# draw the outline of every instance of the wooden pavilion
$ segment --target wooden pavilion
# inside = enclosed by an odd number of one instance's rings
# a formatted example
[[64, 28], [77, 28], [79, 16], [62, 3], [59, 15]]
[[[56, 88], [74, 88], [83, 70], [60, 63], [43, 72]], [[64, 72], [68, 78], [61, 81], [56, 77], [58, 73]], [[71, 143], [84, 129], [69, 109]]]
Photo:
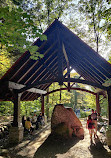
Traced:
[[[42, 103], [41, 110], [44, 115], [44, 97], [51, 93], [46, 91], [49, 86], [54, 82], [58, 82], [62, 86], [64, 84], [67, 88], [62, 88], [58, 90], [66, 90], [70, 91], [70, 89], [75, 89], [85, 91], [94, 94], [96, 97], [96, 108], [98, 113], [100, 113], [99, 95], [103, 95], [107, 94], [108, 98], [108, 113], [109, 111], [108, 117], [109, 121], [108, 124], [111, 125], [111, 86], [106, 84], [106, 80], [111, 79], [111, 65], [102, 57], [78, 37], [59, 21], [55, 20], [44, 33], [47, 37], [47, 41], [42, 41], [38, 39], [33, 43], [39, 47], [38, 52], [44, 55], [44, 57], [37, 60], [32, 60], [30, 57], [30, 52], [26, 51], [15, 63], [0, 80], [0, 101], [13, 101], [14, 105], [14, 112], [13, 127], [11, 132], [12, 138], [14, 133], [16, 133], [16, 141], [18, 142], [22, 140], [23, 134], [23, 128], [21, 127], [20, 110], [20, 101], [32, 101], [36, 99], [41, 96], [42, 98]], [[73, 88], [74, 83], [79, 83], [89, 85], [95, 88], [94, 92], [85, 89]], [[74, 69], [80, 75], [78, 79], [70, 77], [70, 73]], [[67, 73], [63, 76], [63, 71], [67, 69]], [[65, 83], [67, 82], [67, 86]]]

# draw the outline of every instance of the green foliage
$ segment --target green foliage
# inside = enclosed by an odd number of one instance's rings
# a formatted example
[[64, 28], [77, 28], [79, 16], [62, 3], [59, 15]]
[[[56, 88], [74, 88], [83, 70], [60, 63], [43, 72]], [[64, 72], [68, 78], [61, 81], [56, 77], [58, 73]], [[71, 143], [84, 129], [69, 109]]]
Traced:
[[[108, 27], [110, 28], [111, 21], [110, 6], [111, 2], [109, 3], [103, 0], [97, 0], [99, 1], [93, 0], [80, 0], [76, 2], [74, 2], [74, 6], [71, 7], [70, 10], [68, 8], [67, 12], [68, 14], [66, 19], [68, 19], [67, 22], [64, 19], [64, 23], [66, 23], [68, 27], [82, 39], [91, 47], [105, 58], [109, 55], [106, 54], [109, 54], [111, 49], [110, 45], [111, 45], [110, 41], [111, 35], [109, 31], [111, 30], [111, 29], [108, 29]], [[105, 12], [109, 13], [106, 15], [106, 17], [104, 12]], [[103, 1], [102, 2], [102, 3], [99, 2]], [[109, 11], [109, 12], [107, 11], [108, 9]]]
[[[108, 8], [103, 11], [105, 12], [102, 12], [103, 17], [104, 21], [105, 21], [103, 26], [102, 29], [102, 30], [106, 32], [106, 35], [109, 40], [111, 40], [111, 6], [110, 8], [111, 4], [111, 0], [109, 3], [109, 7]], [[106, 27], [106, 26], [107, 26], [108, 27]], [[106, 29], [107, 28], [107, 31]]]
[[107, 79], [106, 78], [105, 83], [102, 84], [107, 87], [111, 86], [111, 79]]
[[[49, 98], [49, 102], [53, 105], [59, 104], [60, 103], [64, 103], [62, 104], [66, 103], [70, 103], [70, 98], [71, 94], [69, 92], [65, 91], [60, 91], [62, 92], [58, 91], [53, 93], [52, 93], [48, 96], [51, 96]], [[49, 91], [51, 91], [57, 89], [61, 88], [60, 87], [58, 83], [54, 83], [50, 86]], [[60, 98], [60, 92], [61, 94], [61, 101]], [[61, 86], [64, 87], [66, 86]]]
[[101, 116], [108, 117], [108, 102], [107, 98], [100, 98], [101, 102], [100, 100], [101, 113]]
[[95, 95], [93, 95], [89, 93], [88, 92], [84, 99], [87, 104], [88, 107], [95, 109], [96, 105], [96, 99]]
[[[73, 1], [71, 0], [34, 0], [30, 1], [27, 0], [23, 1], [22, 6], [23, 10], [28, 11], [28, 12], [31, 16], [32, 14], [36, 16], [36, 18], [35, 23], [41, 27], [42, 28], [47, 28], [48, 25], [52, 23], [53, 20], [54, 22], [54, 19], [59, 19], [67, 8], [71, 5], [70, 4], [69, 2]], [[32, 7], [29, 7], [30, 6]]]
[[5, 101], [3, 102], [4, 101], [0, 102], [0, 116], [7, 115], [13, 115], [13, 103], [8, 101], [8, 102]]
[[106, 131], [111, 131], [111, 125], [109, 125], [106, 127]]
[[110, 53], [109, 62], [111, 65], [111, 55]]
[[[104, 14], [109, 10], [110, 4], [106, 1], [108, 0], [97, 0], [99, 1], [93, 0], [94, 1], [90, 0], [84, 0], [86, 1], [80, 0], [79, 3], [79, 8], [80, 12], [84, 14], [85, 15], [88, 22], [89, 27], [92, 28], [93, 28], [94, 32], [94, 36], [96, 44], [96, 51], [98, 52], [99, 47], [99, 43], [100, 43], [102, 39], [101, 36], [103, 35], [103, 31], [107, 36], [108, 39], [110, 35], [111, 35], [109, 30], [110, 30], [111, 14]], [[91, 30], [90, 28], [89, 32]]]
[[[60, 103], [59, 97], [60, 93], [55, 94], [55, 93], [49, 95], [49, 102], [48, 104], [45, 97], [45, 115], [49, 117], [47, 118], [51, 118], [52, 113], [55, 105], [61, 103], [63, 103], [65, 107], [70, 107], [74, 109], [74, 104], [73, 104], [70, 102], [72, 96], [73, 98], [75, 97], [70, 95], [68, 96], [67, 97], [68, 92], [70, 94], [69, 92], [65, 91], [64, 90], [63, 97], [62, 95], [63, 101], [62, 99]], [[41, 109], [41, 104], [40, 97], [38, 100], [32, 101], [21, 101], [21, 115], [31, 116], [35, 111], [37, 115], [40, 113]], [[78, 104], [77, 102], [77, 108], [81, 109], [80, 110], [81, 119], [82, 118], [84, 118], [88, 116], [91, 112], [92, 111], [84, 111], [84, 109], [87, 109], [89, 107], [95, 109], [96, 109], [96, 105], [95, 96], [92, 95], [86, 92], [84, 96], [85, 104], [83, 104], [83, 95], [82, 98], [82, 104]], [[13, 115], [13, 103], [11, 102], [0, 102], [0, 115]], [[101, 103], [100, 101], [101, 111], [101, 116], [106, 116], [107, 118], [108, 110], [107, 111], [108, 104], [107, 99], [101, 99], [100, 97]], [[54, 84], [56, 85], [51, 85], [50, 89], [51, 88], [55, 88], [55, 90], [57, 85], [58, 87], [58, 84]], [[66, 97], [66, 102], [65, 100]], [[72, 94], [74, 95], [74, 93]], [[53, 87], [54, 86], [56, 87]]]
[[48, 118], [52, 118], [51, 117], [54, 107], [55, 106], [50, 103], [46, 104], [45, 105], [45, 113]]
[[35, 113], [39, 114], [41, 110], [41, 104], [40, 100], [35, 100], [33, 101], [25, 101], [21, 102], [21, 114], [23, 115], [30, 116], [33, 112], [37, 112]]
[[1, 26], [0, 33], [0, 46], [1, 44], [0, 50], [5, 49], [12, 55], [16, 52], [18, 52], [19, 55], [26, 51], [27, 50], [31, 51], [31, 54], [33, 54], [34, 52], [33, 59], [35, 54], [36, 59], [39, 55], [39, 53], [36, 54], [37, 48], [34, 48], [36, 47], [32, 45], [32, 39], [34, 39], [38, 37], [40, 37], [41, 40], [45, 40], [47, 39], [45, 35], [42, 35], [42, 30], [38, 27], [36, 26], [34, 21], [36, 17], [33, 15], [29, 15], [29, 13], [24, 11], [23, 9], [12, 4], [10, 5], [6, 3], [4, 7], [3, 3], [0, 9], [0, 28]]
[[30, 50], [31, 53], [32, 51], [31, 56], [30, 58], [34, 60], [37, 60], [39, 58], [37, 57], [43, 58], [43, 54], [38, 53], [40, 52], [36, 52], [37, 50], [37, 46], [32, 46], [34, 47], [30, 47], [29, 51]]
[[10, 68], [11, 64], [11, 59], [8, 57], [7, 52], [5, 49], [4, 51], [2, 50], [0, 54], [0, 71], [1, 69], [0, 74], [0, 78], [4, 75], [6, 71]]
[[80, 117], [82, 118], [89, 117], [87, 116], [91, 114], [91, 112], [86, 112], [82, 110], [80, 110]]
[[0, 55], [3, 51], [7, 52], [7, 56], [9, 59], [9, 61], [11, 57], [11, 64], [13, 64], [13, 60], [15, 62], [20, 56], [21, 54], [27, 50], [29, 50], [31, 54], [31, 59], [37, 60], [39, 56], [41, 59], [44, 55], [37, 53], [38, 47], [32, 45], [32, 41], [36, 39], [34, 38], [40, 37], [41, 40], [47, 40], [46, 36], [42, 34], [42, 28], [46, 28], [55, 18], [59, 18], [62, 14], [65, 9], [68, 8], [68, 4], [70, 0], [57, 0], [59, 1], [53, 0], [34, 0], [30, 1], [26, 0], [25, 1], [21, 0], [1, 0], [0, 3], [0, 28], [1, 26], [0, 33]]
[[[21, 101], [21, 115], [23, 115], [30, 116], [33, 112], [37, 112], [35, 113], [39, 114], [41, 110], [41, 102], [38, 100], [34, 100], [36, 101], [23, 101], [25, 102]], [[9, 102], [6, 101], [2, 102], [4, 101], [0, 102], [0, 113], [1, 117], [3, 115], [13, 115], [13, 103], [8, 101]]]

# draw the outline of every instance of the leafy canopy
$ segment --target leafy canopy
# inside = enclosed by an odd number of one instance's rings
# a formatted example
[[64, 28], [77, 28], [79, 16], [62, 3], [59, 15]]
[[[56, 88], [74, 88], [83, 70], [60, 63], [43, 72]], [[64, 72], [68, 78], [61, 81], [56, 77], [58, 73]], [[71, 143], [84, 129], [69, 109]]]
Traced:
[[[42, 39], [40, 40], [45, 40], [47, 39], [45, 35], [42, 35], [42, 30], [38, 27], [36, 26], [34, 22], [35, 16], [33, 15], [29, 15], [29, 13], [24, 11], [20, 6], [15, 6], [12, 2], [11, 4], [7, 3], [1, 3], [0, 12], [0, 25], [1, 29], [0, 30], [0, 46], [1, 44], [0, 50], [4, 49], [8, 50], [6, 51], [12, 54], [12, 56], [15, 52], [19, 53], [23, 53], [25, 50], [29, 50], [33, 55], [33, 52], [37, 51], [37, 46], [35, 49], [35, 46], [32, 46], [32, 39], [39, 37]], [[36, 57], [38, 57], [39, 53], [36, 53]]]

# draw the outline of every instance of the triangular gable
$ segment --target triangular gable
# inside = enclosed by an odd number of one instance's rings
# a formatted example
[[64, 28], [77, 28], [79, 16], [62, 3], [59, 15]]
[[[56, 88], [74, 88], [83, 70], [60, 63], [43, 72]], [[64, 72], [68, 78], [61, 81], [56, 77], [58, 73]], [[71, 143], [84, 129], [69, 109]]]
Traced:
[[[11, 99], [12, 94], [11, 94], [7, 84], [6, 83], [10, 81], [21, 85], [28, 85], [36, 83], [37, 81], [48, 80], [59, 78], [60, 78], [62, 72], [66, 69], [67, 65], [66, 57], [65, 56], [63, 50], [63, 46], [67, 55], [67, 59], [70, 67], [76, 70], [76, 72], [86, 80], [89, 81], [102, 85], [106, 80], [111, 78], [111, 65], [103, 58], [98, 54], [90, 47], [77, 36], [73, 33], [65, 26], [60, 22], [56, 19], [49, 27], [45, 32], [44, 34], [47, 35], [47, 41], [40, 41], [40, 39], [39, 39], [33, 44], [39, 46], [39, 52], [45, 55], [44, 56], [43, 58], [36, 61], [31, 59], [30, 58], [30, 54], [28, 51], [24, 53], [10, 69], [2, 78], [0, 81], [1, 90], [0, 91], [0, 96], [1, 100], [7, 100]], [[36, 93], [25, 91], [22, 95], [21, 101], [22, 100], [33, 100], [39, 97], [41, 95]], [[50, 85], [50, 83], [46, 83], [46, 84], [36, 86], [35, 88], [45, 91]]]

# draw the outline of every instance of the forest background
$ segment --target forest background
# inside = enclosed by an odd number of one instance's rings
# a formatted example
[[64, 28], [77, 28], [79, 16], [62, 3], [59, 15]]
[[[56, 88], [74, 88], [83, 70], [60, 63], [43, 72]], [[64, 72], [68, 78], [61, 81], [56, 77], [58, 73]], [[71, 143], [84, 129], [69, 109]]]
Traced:
[[[54, 20], [54, 19], [58, 19], [90, 46], [98, 53], [106, 59], [111, 64], [111, 1], [109, 0], [48, 0], [1, 0], [0, 3], [0, 57], [0, 79], [6, 72], [23, 53], [27, 50], [29, 50], [31, 54], [31, 58], [34, 60], [38, 60], [38, 58], [42, 58], [43, 56], [37, 52], [37, 47], [32, 45], [33, 43], [38, 37], [42, 40], [47, 40], [47, 37], [42, 34], [45, 30]], [[74, 110], [80, 109], [81, 117], [86, 117], [90, 108], [96, 108], [96, 98], [91, 94], [80, 91], [71, 90], [70, 92], [66, 91], [56, 92], [48, 96], [50, 97], [45, 97], [45, 113], [49, 119], [54, 107], [56, 104], [61, 103], [68, 107], [72, 107]], [[41, 109], [41, 97], [31, 102], [21, 102], [21, 114], [28, 116], [34, 112], [39, 113]], [[13, 102], [0, 102], [0, 115], [13, 115]], [[100, 100], [101, 111], [101, 115], [107, 116], [107, 106], [108, 106], [106, 98], [101, 97]], [[49, 88], [48, 91], [56, 89], [61, 87], [57, 83], [53, 83]], [[74, 71], [72, 71], [71, 76], [76, 78], [80, 76]], [[75, 84], [74, 87], [86, 88], [80, 84]], [[92, 90], [94, 89], [91, 87], [86, 87]]]

